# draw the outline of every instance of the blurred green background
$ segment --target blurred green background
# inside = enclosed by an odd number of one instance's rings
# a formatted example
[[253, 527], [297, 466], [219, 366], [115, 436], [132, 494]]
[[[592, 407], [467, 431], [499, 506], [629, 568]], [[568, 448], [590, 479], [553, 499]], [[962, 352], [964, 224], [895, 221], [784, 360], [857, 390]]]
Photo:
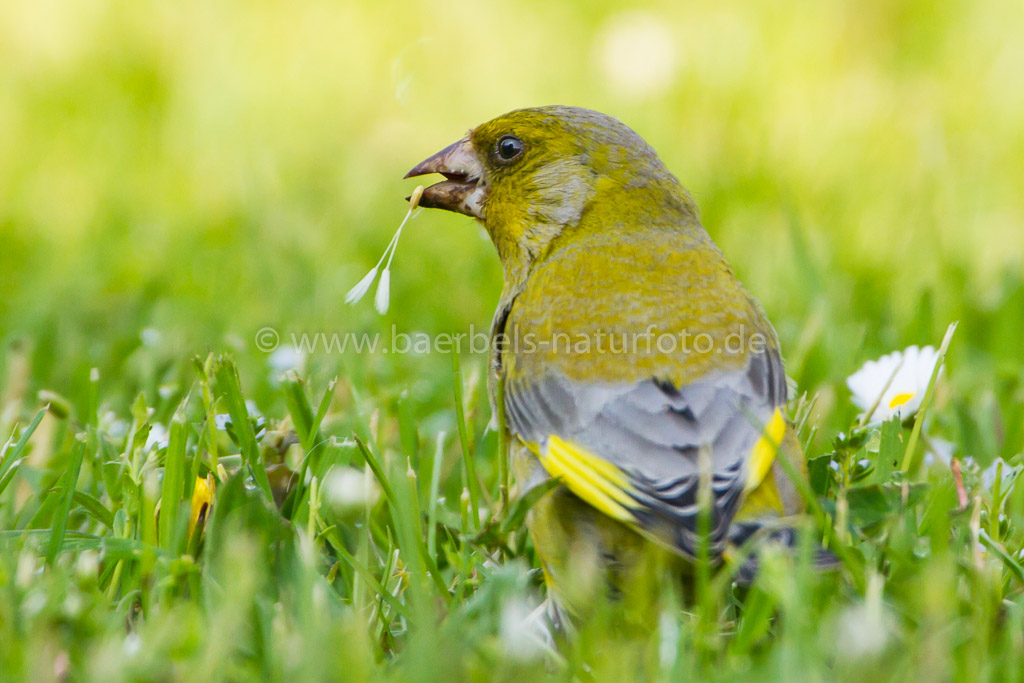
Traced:
[[[0, 679], [200, 680], [435, 679], [530, 680], [552, 673], [547, 658], [517, 669], [505, 619], [508, 600], [541, 595], [529, 544], [497, 502], [480, 508], [502, 532], [481, 534], [463, 492], [475, 464], [486, 491], [497, 491], [497, 435], [485, 432], [484, 357], [464, 357], [460, 376], [444, 354], [267, 353], [255, 343], [260, 329], [273, 326], [286, 344], [294, 333], [463, 333], [487, 328], [502, 284], [498, 261], [481, 229], [466, 217], [428, 210], [407, 225], [393, 265], [391, 309], [380, 317], [369, 299], [347, 307], [344, 294], [374, 265], [405, 213], [406, 171], [477, 124], [514, 108], [555, 103], [590, 107], [618, 117], [648, 140], [698, 201], [705, 225], [779, 330], [789, 376], [817, 402], [806, 431], [821, 480], [842, 479], [823, 500], [836, 514], [832, 547], [853, 556], [841, 576], [811, 574], [810, 554], [768, 562], [748, 608], [727, 591], [695, 610], [667, 602], [658, 643], [622, 640], [598, 618], [567, 668], [612, 681], [640, 677], [637, 660], [698, 679], [1014, 679], [1022, 648], [1021, 487], [1009, 495], [979, 474], [998, 457], [1019, 465], [1024, 449], [1024, 8], [1020, 0], [663, 2], [245, 1], [9, 0], [0, 3], [0, 441], [19, 433], [20, 444], [0, 452]], [[924, 437], [961, 457], [971, 508], [963, 510], [945, 464], [922, 473], [928, 496], [911, 505], [853, 466], [902, 452], [906, 430], [851, 432], [856, 412], [843, 383], [863, 362], [907, 345], [937, 344], [951, 321], [960, 321]], [[215, 468], [220, 461], [211, 524], [186, 554], [155, 513], [193, 499], [167, 475], [188, 453], [199, 474]], [[353, 433], [378, 454], [396, 494], [357, 517], [319, 507], [325, 476], [369, 462]], [[282, 507], [245, 488], [247, 470], [264, 461], [297, 493]], [[213, 395], [191, 360], [229, 351], [238, 365], [242, 390], [223, 359]], [[212, 428], [227, 411], [260, 431], [260, 451]], [[295, 419], [320, 404], [324, 440]], [[439, 571], [417, 566], [424, 528], [438, 537], [425, 554]], [[385, 589], [411, 607], [411, 617], [382, 606]], [[873, 515], [857, 522], [857, 495]], [[432, 510], [425, 527], [416, 501]]]
[[[99, 368], [106, 399], [123, 409], [140, 389], [156, 404], [159, 386], [192, 380], [186, 365], [191, 354], [234, 349], [248, 393], [270, 404], [275, 373], [252, 339], [264, 325], [291, 332], [407, 331], [449, 332], [487, 326], [500, 288], [500, 268], [481, 230], [464, 217], [428, 211], [409, 224], [395, 260], [391, 312], [380, 318], [368, 301], [345, 307], [343, 295], [373, 265], [402, 217], [413, 182], [400, 179], [410, 167], [484, 120], [517, 107], [556, 103], [586, 106], [614, 115], [644, 135], [698, 200], [706, 226], [778, 327], [791, 374], [803, 390], [820, 393], [819, 415], [838, 424], [852, 415], [841, 382], [866, 359], [910, 343], [937, 343], [949, 321], [962, 320], [949, 367], [956, 393], [990, 409], [1015, 412], [1022, 390], [1019, 340], [1024, 329], [1024, 164], [1024, 4], [1010, 0], [923, 2], [656, 2], [631, 5], [608, 2], [384, 2], [5, 2], [0, 9], [0, 362], [27, 351], [29, 390], [53, 389], [80, 403], [90, 368]], [[408, 389], [419, 413], [450, 409], [450, 361], [441, 356], [319, 355], [306, 360], [313, 372], [344, 372], [366, 393], [385, 401]], [[1019, 427], [991, 455], [1020, 450]]]

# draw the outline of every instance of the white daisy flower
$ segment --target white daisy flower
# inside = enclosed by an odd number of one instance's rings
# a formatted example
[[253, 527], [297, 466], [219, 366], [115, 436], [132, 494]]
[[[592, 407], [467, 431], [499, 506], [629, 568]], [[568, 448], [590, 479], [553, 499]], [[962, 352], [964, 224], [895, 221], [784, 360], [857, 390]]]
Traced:
[[892, 638], [893, 625], [891, 618], [880, 609], [872, 609], [869, 605], [859, 604], [845, 609], [840, 615], [837, 625], [838, 636], [835, 642], [843, 644], [842, 653], [845, 658], [851, 659], [880, 654]]
[[912, 345], [903, 351], [895, 351], [874, 361], [868, 361], [855, 373], [846, 380], [852, 395], [852, 401], [864, 412], [868, 425], [878, 425], [898, 414], [903, 421], [915, 414], [920, 407], [939, 356], [935, 348], [931, 346], [921, 348]]
[[933, 437], [926, 441], [927, 450], [924, 460], [925, 465], [930, 466], [937, 462], [942, 462], [946, 467], [950, 466], [957, 447], [954, 443], [938, 438]]
[[161, 332], [154, 328], [146, 328], [140, 331], [140, 339], [143, 345], [149, 347], [155, 347], [159, 346], [162, 340], [163, 336]]
[[838, 653], [842, 658], [850, 660], [878, 655], [892, 642], [898, 627], [894, 618], [887, 609], [882, 599], [883, 585], [884, 581], [880, 575], [872, 573], [869, 578], [867, 593], [863, 602], [846, 608], [838, 617], [836, 643], [839, 647]]
[[330, 470], [324, 480], [323, 488], [326, 500], [331, 507], [339, 512], [344, 512], [363, 509], [376, 503], [380, 495], [380, 489], [375, 479], [370, 476], [368, 472], [349, 467], [335, 467]]
[[271, 353], [267, 361], [272, 370], [278, 374], [282, 374], [290, 370], [294, 370], [301, 374], [305, 366], [305, 354], [299, 349], [293, 346], [287, 345], [282, 345]]
[[131, 426], [127, 421], [118, 418], [113, 411], [106, 410], [99, 415], [99, 429], [104, 432], [110, 437], [116, 440], [124, 438], [127, 434]]
[[996, 458], [989, 467], [981, 471], [980, 477], [983, 487], [987, 490], [992, 490], [998, 477], [1000, 484], [1000, 489], [1005, 493], [1012, 489], [1012, 487], [1020, 472], [1020, 466], [1012, 466], [1007, 463], [1001, 458]]
[[507, 599], [503, 604], [500, 615], [499, 637], [506, 654], [512, 659], [523, 662], [534, 661], [553, 645], [553, 639], [546, 624], [546, 605], [537, 607], [529, 600], [520, 596], [514, 596]]
[[130, 657], [134, 657], [142, 649], [142, 638], [136, 633], [130, 633], [125, 636], [122, 646], [124, 654]]
[[165, 425], [158, 423], [154, 423], [151, 427], [144, 448], [145, 452], [151, 449], [161, 450], [166, 448], [169, 443], [169, 431]]

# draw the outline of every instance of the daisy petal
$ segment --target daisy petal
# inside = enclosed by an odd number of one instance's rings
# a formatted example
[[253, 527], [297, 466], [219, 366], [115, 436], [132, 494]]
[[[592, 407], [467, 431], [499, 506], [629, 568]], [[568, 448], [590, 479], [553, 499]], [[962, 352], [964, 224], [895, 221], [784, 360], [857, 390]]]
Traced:
[[378, 268], [374, 266], [346, 295], [345, 302], [349, 304], [355, 304], [366, 294], [376, 277], [378, 272]]
[[386, 269], [382, 272], [375, 296], [375, 309], [382, 315], [386, 313], [389, 307], [390, 287], [390, 270]]

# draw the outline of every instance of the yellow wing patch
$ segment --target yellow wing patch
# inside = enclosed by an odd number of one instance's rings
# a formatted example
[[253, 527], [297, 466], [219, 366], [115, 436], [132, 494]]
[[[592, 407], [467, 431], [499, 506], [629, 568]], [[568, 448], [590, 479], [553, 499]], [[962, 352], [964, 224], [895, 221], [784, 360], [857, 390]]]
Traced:
[[[557, 478], [575, 495], [612, 519], [627, 523], [634, 523], [636, 519], [632, 511], [643, 507], [630, 493], [635, 491], [625, 472], [579, 445], [562, 439], [556, 435], [550, 435], [544, 448], [535, 443], [526, 443], [527, 447], [537, 456], [541, 464], [550, 475]], [[749, 460], [747, 481], [744, 486], [744, 495], [753, 494], [751, 498], [778, 498], [778, 494], [760, 486], [769, 472], [786, 432], [787, 425], [780, 409], [776, 408], [762, 435], [752, 448]], [[775, 500], [760, 501], [771, 508]]]
[[642, 507], [628, 492], [632, 489], [627, 476], [622, 470], [574, 443], [565, 441], [555, 435], [549, 435], [546, 446], [543, 450], [536, 444], [527, 444], [528, 448], [536, 454], [542, 465], [551, 476], [559, 478], [564, 485], [577, 496], [607, 516], [622, 522], [631, 522], [635, 519], [630, 510]]
[[747, 481], [744, 489], [745, 493], [749, 493], [758, 487], [769, 471], [785, 435], [787, 425], [780, 408], [776, 408], [771, 418], [768, 422], [761, 436], [754, 446], [750, 455]]

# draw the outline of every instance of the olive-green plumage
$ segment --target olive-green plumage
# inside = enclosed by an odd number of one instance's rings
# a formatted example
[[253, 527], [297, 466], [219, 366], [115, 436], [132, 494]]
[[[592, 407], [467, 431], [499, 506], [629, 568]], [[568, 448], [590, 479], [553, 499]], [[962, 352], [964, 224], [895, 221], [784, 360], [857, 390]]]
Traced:
[[475, 128], [468, 136], [416, 167], [409, 175], [442, 172], [448, 180], [426, 190], [421, 203], [478, 217], [496, 245], [506, 281], [493, 323], [492, 392], [502, 388], [514, 471], [521, 492], [554, 475], [564, 484], [545, 496], [530, 513], [529, 528], [553, 592], [564, 605], [578, 609], [590, 588], [582, 577], [594, 566], [621, 574], [649, 573], [694, 557], [702, 489], [710, 495], [710, 543], [713, 554], [725, 552], [740, 527], [749, 536], [751, 520], [796, 511], [794, 491], [771, 464], [779, 446], [799, 458], [799, 450], [782, 416], [787, 391], [777, 338], [760, 305], [746, 292], [701, 224], [694, 202], [646, 142], [619, 121], [596, 112], [567, 106], [517, 110]]

